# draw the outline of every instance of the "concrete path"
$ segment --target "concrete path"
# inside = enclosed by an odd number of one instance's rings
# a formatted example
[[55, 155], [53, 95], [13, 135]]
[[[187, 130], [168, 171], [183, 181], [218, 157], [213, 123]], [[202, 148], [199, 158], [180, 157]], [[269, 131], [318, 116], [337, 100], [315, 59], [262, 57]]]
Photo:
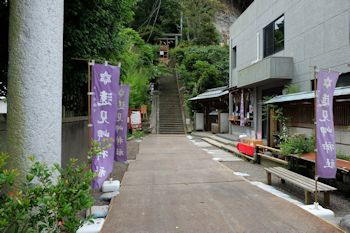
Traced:
[[121, 232], [126, 233], [158, 233], [187, 232], [191, 233], [243, 232], [340, 232], [336, 228], [320, 219], [306, 212], [300, 208], [284, 200], [253, 186], [241, 177], [234, 175], [232, 171], [212, 159], [210, 155], [192, 143], [185, 136], [164, 135], [160, 136], [147, 136], [140, 145], [140, 152], [137, 157], [136, 161], [132, 162], [124, 176], [120, 194], [112, 202], [112, 207], [108, 216], [102, 232], [107, 233]]

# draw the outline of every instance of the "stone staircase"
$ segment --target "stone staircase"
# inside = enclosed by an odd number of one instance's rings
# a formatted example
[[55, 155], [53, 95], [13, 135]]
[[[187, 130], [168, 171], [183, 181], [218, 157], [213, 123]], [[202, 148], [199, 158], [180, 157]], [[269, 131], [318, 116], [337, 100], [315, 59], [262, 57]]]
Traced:
[[172, 75], [170, 76], [161, 77], [159, 81], [159, 134], [184, 134], [184, 128], [182, 116], [180, 103], [178, 91], [175, 76]]

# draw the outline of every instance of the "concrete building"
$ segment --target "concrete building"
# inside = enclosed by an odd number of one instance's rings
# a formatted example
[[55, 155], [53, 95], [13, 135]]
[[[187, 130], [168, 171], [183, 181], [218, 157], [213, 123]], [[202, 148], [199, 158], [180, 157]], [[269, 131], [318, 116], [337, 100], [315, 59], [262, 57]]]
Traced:
[[[269, 122], [263, 116], [263, 102], [268, 97], [285, 94], [287, 84], [292, 84], [298, 87], [298, 92], [312, 92], [313, 66], [343, 72], [337, 83], [338, 87], [350, 86], [350, 30], [350, 0], [255, 0], [230, 27], [230, 77], [229, 112], [231, 121], [230, 128], [230, 134], [247, 134], [252, 137], [261, 137], [268, 140], [270, 132]], [[348, 129], [349, 121], [347, 116], [350, 106], [350, 102], [343, 98], [348, 93], [346, 87], [338, 99], [343, 97], [342, 105], [337, 112], [341, 119], [335, 120], [337, 142], [341, 148], [347, 149], [350, 144], [350, 133]], [[301, 111], [295, 122], [289, 125], [290, 133], [301, 133], [312, 134], [312, 122], [313, 114], [311, 106], [312, 101], [304, 101], [300, 98], [297, 106]], [[239, 123], [241, 101], [244, 105], [244, 124]], [[293, 98], [285, 102], [290, 103]]]

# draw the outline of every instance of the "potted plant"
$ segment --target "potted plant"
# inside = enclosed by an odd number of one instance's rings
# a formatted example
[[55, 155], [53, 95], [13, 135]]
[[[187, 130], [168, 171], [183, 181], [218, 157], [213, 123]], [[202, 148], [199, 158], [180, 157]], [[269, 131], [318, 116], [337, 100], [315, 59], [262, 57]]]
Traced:
[[295, 136], [288, 137], [285, 141], [280, 144], [281, 152], [283, 156], [295, 155], [299, 157], [300, 155], [308, 153], [313, 153], [315, 148], [315, 146], [314, 137], [307, 138], [305, 135], [293, 135]]

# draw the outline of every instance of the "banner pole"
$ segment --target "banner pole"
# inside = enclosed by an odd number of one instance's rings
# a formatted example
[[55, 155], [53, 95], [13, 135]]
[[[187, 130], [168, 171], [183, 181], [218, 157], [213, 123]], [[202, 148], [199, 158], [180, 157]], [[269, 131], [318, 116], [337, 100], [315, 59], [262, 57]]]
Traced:
[[314, 89], [314, 128], [315, 146], [315, 186], [315, 197], [314, 195], [315, 201], [315, 209], [318, 209], [318, 187], [317, 183], [318, 181], [317, 157], [317, 122], [316, 118], [317, 114], [317, 101], [316, 96], [317, 98], [317, 80], [316, 71], [317, 67], [315, 66], [313, 66], [313, 73], [314, 83], [313, 81]]
[[88, 98], [88, 147], [90, 150], [91, 146], [91, 129], [90, 131], [91, 123], [91, 74], [90, 61], [87, 62], [88, 66], [88, 94], [87, 92]]

